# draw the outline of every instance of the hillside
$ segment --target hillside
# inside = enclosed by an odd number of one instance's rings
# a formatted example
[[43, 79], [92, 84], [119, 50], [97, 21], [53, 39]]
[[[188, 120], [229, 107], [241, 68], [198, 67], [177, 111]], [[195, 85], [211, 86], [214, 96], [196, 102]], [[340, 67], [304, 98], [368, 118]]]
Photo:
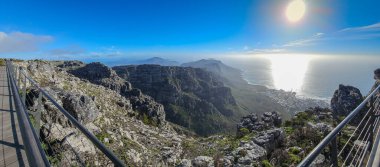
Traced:
[[220, 76], [227, 87], [231, 88], [232, 95], [234, 96], [238, 105], [243, 111], [243, 113], [253, 113], [262, 114], [269, 111], [276, 111], [280, 113], [286, 119], [288, 119], [295, 115], [298, 112], [303, 111], [311, 107], [321, 107], [328, 108], [329, 106], [327, 102], [320, 100], [308, 98], [303, 98], [297, 97], [294, 92], [288, 92], [281, 90], [270, 89], [260, 85], [251, 85], [242, 78], [242, 71], [238, 69], [229, 66], [225, 64], [221, 61], [213, 59], [203, 59], [201, 60], [182, 64], [182, 66], [188, 66], [196, 68], [200, 68], [208, 71], [213, 73], [218, 76]]
[[[195, 93], [192, 96], [206, 100], [213, 105], [216, 99], [230, 105], [235, 105], [233, 98], [226, 87], [221, 84], [217, 76], [200, 69], [179, 67], [164, 67], [156, 65], [131, 66], [117, 67], [115, 71], [100, 63], [62, 62], [30, 61], [17, 63], [26, 68], [28, 73], [57, 100], [60, 104], [110, 148], [129, 166], [192, 166], [196, 167], [211, 166], [295, 166], [332, 128], [332, 114], [338, 114], [339, 118], [346, 116], [363, 98], [359, 90], [353, 87], [341, 85], [335, 92], [331, 102], [332, 109], [318, 107], [308, 109], [298, 113], [289, 120], [284, 120], [281, 113], [272, 111], [261, 114], [255, 113], [246, 114], [238, 119], [234, 125], [237, 133], [228, 135], [224, 134], [201, 137], [192, 135], [185, 129], [166, 120], [170, 114], [161, 104], [154, 100], [158, 97], [151, 97], [133, 85], [137, 78], [143, 77], [146, 84], [147, 92], [155, 89], [159, 90], [163, 87], [162, 91], [173, 88], [169, 91], [177, 91], [176, 97], [186, 96], [190, 90]], [[58, 115], [52, 120], [47, 118], [46, 114], [52, 114], [56, 112], [49, 102], [43, 99], [43, 106], [41, 136], [42, 141], [46, 144], [61, 148], [61, 153], [67, 156], [72, 156], [64, 142], [56, 142], [65, 140], [74, 143], [80, 141], [84, 144], [73, 148], [79, 153], [85, 156], [90, 162], [94, 162], [93, 166], [103, 166], [109, 162], [100, 158], [99, 154], [83, 135], [70, 135], [77, 132], [67, 121]], [[26, 107], [32, 111], [37, 99], [36, 89], [28, 86], [27, 90], [29, 99]], [[209, 89], [224, 90], [223, 96], [211, 99], [203, 96], [202, 92]], [[318, 157], [314, 165], [319, 166], [324, 166], [329, 163], [327, 150]], [[214, 129], [215, 124], [207, 124], [207, 112], [199, 111], [201, 122]], [[50, 160], [54, 163], [61, 162], [69, 164], [70, 160], [61, 159], [58, 155], [49, 155]], [[346, 140], [349, 136], [350, 131], [344, 131], [341, 135], [342, 141]], [[61, 128], [59, 133], [54, 129], [48, 129], [52, 126]], [[161, 98], [172, 98], [171, 93]], [[178, 78], [176, 82], [172, 82], [169, 78]], [[354, 122], [349, 129], [354, 129]], [[218, 113], [219, 116], [227, 113]], [[123, 79], [127, 77], [130, 81]], [[340, 146], [345, 143], [341, 141]]]
[[230, 88], [226, 87], [219, 77], [209, 72], [198, 68], [151, 65], [142, 65], [134, 66], [130, 66], [119, 66], [111, 68], [120, 76], [131, 83], [134, 87], [139, 88], [142, 92], [151, 96], [158, 102], [164, 105], [167, 120], [192, 130], [201, 135], [208, 135], [221, 132], [227, 133], [233, 132], [235, 128], [234, 118], [236, 121], [241, 115], [235, 100], [231, 93]]

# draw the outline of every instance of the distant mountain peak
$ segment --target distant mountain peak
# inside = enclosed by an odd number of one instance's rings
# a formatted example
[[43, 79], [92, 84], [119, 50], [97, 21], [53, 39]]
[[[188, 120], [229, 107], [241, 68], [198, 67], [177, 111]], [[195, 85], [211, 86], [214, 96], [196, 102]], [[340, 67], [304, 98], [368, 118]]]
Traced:
[[151, 57], [153, 58], [149, 58], [138, 62], [135, 64], [154, 64], [164, 66], [178, 66], [181, 64], [177, 62], [172, 60], [166, 59], [159, 57]]

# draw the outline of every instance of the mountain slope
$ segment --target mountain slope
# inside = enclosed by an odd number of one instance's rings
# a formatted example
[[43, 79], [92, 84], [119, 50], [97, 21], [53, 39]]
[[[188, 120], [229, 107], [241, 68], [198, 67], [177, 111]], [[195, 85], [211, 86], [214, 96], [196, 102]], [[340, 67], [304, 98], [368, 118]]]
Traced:
[[222, 77], [228, 82], [239, 83], [245, 83], [247, 82], [243, 80], [241, 76], [242, 72], [241, 70], [228, 66], [223, 63], [219, 60], [211, 59], [204, 59], [200, 60], [182, 64], [181, 66], [185, 67], [189, 67], [198, 68], [204, 69]]
[[226, 132], [233, 131], [235, 126], [232, 118], [238, 118], [236, 101], [232, 95], [230, 88], [224, 86], [219, 77], [209, 72], [198, 68], [182, 67], [173, 67], [154, 65], [143, 65], [131, 66], [118, 66], [113, 68], [119, 76], [130, 82], [135, 87], [141, 89], [142, 92], [149, 95], [165, 106], [166, 118], [170, 121], [192, 130], [201, 135], [207, 135], [220, 132]]

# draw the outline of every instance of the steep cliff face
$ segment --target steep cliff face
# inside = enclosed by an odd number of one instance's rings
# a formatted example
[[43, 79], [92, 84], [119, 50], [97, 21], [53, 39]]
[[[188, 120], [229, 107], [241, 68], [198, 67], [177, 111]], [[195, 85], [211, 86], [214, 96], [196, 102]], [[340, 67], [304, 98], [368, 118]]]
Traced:
[[139, 65], [137, 66], [119, 66], [113, 68], [118, 75], [132, 83], [134, 87], [141, 89], [141, 91], [153, 97], [158, 102], [164, 104], [166, 113], [167, 120], [191, 129], [201, 135], [205, 135], [223, 131], [232, 127], [232, 122], [226, 118], [232, 117], [237, 106], [234, 98], [231, 94], [231, 90], [222, 83], [219, 78], [211, 73], [201, 69], [185, 67], [171, 67], [155, 65]]
[[69, 74], [70, 73], [78, 77], [78, 78], [85, 79], [92, 83], [106, 87], [117, 92], [121, 95], [130, 99], [133, 109], [141, 112], [140, 117], [144, 117], [148, 116], [151, 120], [151, 122], [157, 125], [161, 125], [165, 118], [165, 114], [163, 106], [161, 104], [157, 103], [150, 97], [145, 95], [138, 89], [133, 89], [131, 83], [119, 77], [114, 70], [100, 63], [91, 63], [79, 68], [73, 70], [69, 70]]

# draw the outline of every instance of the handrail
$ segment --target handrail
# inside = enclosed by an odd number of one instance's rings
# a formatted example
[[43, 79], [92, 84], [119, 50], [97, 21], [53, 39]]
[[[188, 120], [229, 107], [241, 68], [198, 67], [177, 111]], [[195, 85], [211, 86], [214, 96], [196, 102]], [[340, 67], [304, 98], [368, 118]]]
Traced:
[[13, 75], [14, 73], [11, 62], [7, 61], [7, 74], [9, 79], [15, 106], [18, 120], [25, 150], [30, 167], [31, 166], [45, 167], [49, 167], [50, 165], [48, 160], [45, 154], [39, 141], [35, 131], [28, 116], [25, 108], [21, 101], [21, 99], [17, 90], [18, 90], [15, 80]]
[[23, 72], [20, 73], [28, 80], [51, 102], [57, 107], [59, 111], [63, 114], [72, 122], [74, 126], [78, 128], [92, 143], [105, 155], [113, 162], [115, 166], [121, 167], [125, 166], [123, 162], [110, 150], [89, 131], [80, 123], [68, 112], [61, 106], [57, 103], [55, 99], [54, 99], [30, 77], [26, 75], [25, 71], [23, 69], [19, 69]]
[[354, 118], [367, 103], [368, 101], [372, 99], [373, 95], [379, 90], [380, 86], [380, 85], [375, 88], [371, 94], [366, 97], [366, 99], [357, 106], [342, 122], [338, 124], [336, 128], [335, 128], [318, 144], [301, 162], [298, 166], [299, 167], [305, 167], [310, 165], [316, 158], [321, 152], [336, 136], [344, 127], [346, 125]]

